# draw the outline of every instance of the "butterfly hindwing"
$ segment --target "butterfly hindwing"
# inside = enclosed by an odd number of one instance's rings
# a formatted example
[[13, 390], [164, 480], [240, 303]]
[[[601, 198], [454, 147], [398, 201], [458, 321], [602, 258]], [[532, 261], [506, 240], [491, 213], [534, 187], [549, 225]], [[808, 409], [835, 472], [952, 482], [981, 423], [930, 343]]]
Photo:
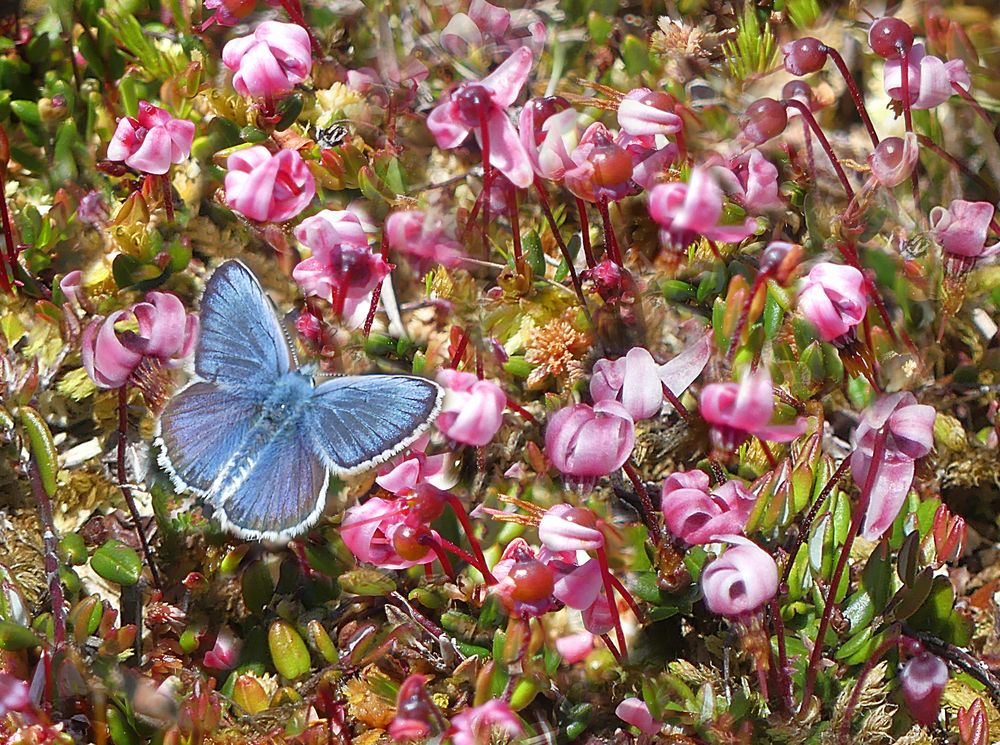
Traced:
[[414, 377], [395, 375], [335, 377], [322, 383], [314, 389], [309, 405], [304, 413], [305, 429], [316, 452], [334, 474], [348, 474], [364, 470], [387, 460], [411, 443], [427, 428], [439, 409], [442, 392], [439, 386], [431, 381]]
[[195, 359], [195, 370], [199, 377], [224, 386], [254, 388], [267, 386], [295, 366], [294, 356], [270, 301], [257, 279], [243, 263], [228, 260], [217, 269], [207, 283], [201, 306], [201, 331]]
[[159, 462], [168, 472], [178, 487], [206, 494], [219, 473], [243, 443], [260, 413], [262, 405], [252, 393], [220, 388], [212, 383], [197, 380], [174, 395], [158, 421], [156, 433], [160, 447]]

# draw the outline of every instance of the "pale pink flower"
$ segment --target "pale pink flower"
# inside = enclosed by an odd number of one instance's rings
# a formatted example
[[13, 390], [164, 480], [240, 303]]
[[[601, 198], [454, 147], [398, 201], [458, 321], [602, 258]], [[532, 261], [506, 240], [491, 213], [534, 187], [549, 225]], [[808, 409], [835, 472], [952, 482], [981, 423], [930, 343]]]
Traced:
[[231, 208], [258, 222], [283, 222], [296, 216], [309, 205], [316, 193], [314, 177], [306, 164], [297, 151], [284, 149], [273, 155], [266, 147], [258, 145], [232, 153], [227, 160], [227, 171], [224, 182], [226, 201]]
[[237, 92], [245, 96], [273, 98], [290, 92], [310, 74], [312, 59], [310, 39], [305, 29], [297, 24], [272, 21], [265, 21], [257, 26], [252, 34], [230, 40], [223, 49], [222, 56], [223, 63], [234, 72], [233, 85]]
[[683, 128], [683, 120], [673, 111], [672, 102], [666, 94], [654, 92], [647, 88], [636, 88], [628, 92], [619, 105], [617, 113], [618, 124], [622, 131], [630, 135], [666, 135], [675, 134]]
[[561, 181], [566, 171], [577, 166], [570, 156], [580, 138], [577, 123], [578, 115], [565, 99], [554, 96], [529, 100], [521, 110], [518, 127], [520, 139], [535, 172], [541, 178], [552, 181]]
[[822, 262], [813, 266], [799, 290], [798, 297], [798, 307], [808, 322], [814, 325], [823, 340], [841, 346], [854, 339], [854, 328], [863, 321], [867, 311], [868, 303], [863, 274], [852, 266]]
[[653, 717], [646, 703], [638, 698], [632, 697], [624, 700], [616, 707], [615, 714], [624, 722], [639, 729], [644, 735], [656, 735], [662, 727], [662, 723]]
[[349, 210], [323, 210], [304, 220], [295, 228], [294, 233], [299, 242], [310, 248], [313, 253], [330, 251], [336, 246], [345, 244], [368, 247], [368, 239], [365, 229], [357, 215]]
[[558, 552], [567, 551], [587, 551], [603, 548], [605, 544], [604, 535], [597, 526], [593, 513], [583, 508], [578, 508], [568, 504], [559, 504], [547, 509], [538, 526], [539, 541], [549, 550]]
[[717, 540], [730, 544], [721, 556], [710, 562], [702, 572], [701, 583], [707, 607], [711, 612], [733, 619], [742, 619], [754, 613], [775, 597], [778, 587], [778, 570], [773, 558], [751, 540], [738, 535], [718, 536]]
[[[923, 43], [914, 43], [907, 54], [908, 72], [908, 84], [911, 107], [915, 109], [928, 109], [933, 108], [947, 101], [955, 92], [953, 87], [954, 83], [968, 92], [972, 81], [963, 60], [953, 60], [946, 62], [935, 56], [927, 55]], [[886, 60], [884, 70], [884, 90], [891, 98], [898, 101], [902, 101], [902, 61], [898, 58]]]
[[454, 485], [455, 479], [449, 476], [448, 467], [451, 456], [448, 452], [435, 455], [426, 455], [425, 451], [429, 442], [429, 435], [424, 435], [414, 442], [405, 453], [395, 458], [379, 468], [375, 480], [377, 484], [391, 493], [398, 495], [407, 494], [421, 484], [428, 483], [440, 489], [447, 489]]
[[779, 193], [779, 175], [777, 167], [765, 158], [758, 149], [755, 148], [737, 158], [727, 167], [718, 166], [711, 169], [718, 178], [722, 189], [729, 195], [735, 198], [749, 213], [758, 214], [785, 207]]
[[640, 420], [653, 417], [660, 411], [663, 399], [662, 383], [659, 376], [659, 368], [649, 351], [641, 347], [634, 347], [628, 351], [625, 357], [614, 360], [602, 359], [595, 364], [590, 383], [590, 392], [594, 401], [615, 400], [621, 402], [634, 420]]
[[166, 174], [172, 164], [181, 163], [189, 156], [196, 128], [193, 122], [172, 117], [167, 111], [141, 100], [138, 106], [138, 118], [126, 117], [120, 119], [107, 151], [108, 160], [123, 161], [132, 168], [143, 173], [158, 175]]
[[[144, 302], [137, 303], [127, 310], [118, 310], [105, 317], [96, 317], [85, 329], [81, 338], [81, 356], [84, 368], [97, 386], [104, 389], [117, 388], [126, 384], [144, 357], [153, 358], [169, 366], [174, 366], [190, 354], [197, 339], [198, 321], [196, 316], [187, 313], [182, 302], [175, 295], [159, 292], [149, 292]], [[116, 329], [116, 324], [132, 320], [137, 326], [138, 331]]]
[[919, 145], [915, 134], [909, 132], [904, 134], [904, 138], [892, 137], [883, 139], [868, 158], [868, 163], [871, 169], [872, 176], [876, 182], [885, 187], [890, 188], [895, 187], [910, 177], [919, 157]]
[[237, 664], [241, 647], [241, 643], [228, 627], [223, 627], [218, 634], [213, 648], [206, 653], [203, 661], [205, 666], [218, 670], [230, 670]]
[[748, 217], [742, 225], [719, 225], [723, 207], [723, 195], [721, 189], [704, 169], [695, 167], [691, 172], [689, 183], [669, 183], [656, 185], [651, 191], [649, 197], [649, 211], [654, 220], [661, 226], [660, 237], [663, 244], [683, 250], [699, 236], [715, 241], [738, 242], [755, 233], [757, 221]]
[[875, 439], [879, 430], [887, 426], [887, 436], [883, 455], [869, 497], [869, 503], [860, 534], [867, 540], [875, 541], [890, 528], [904, 502], [912, 483], [915, 469], [914, 461], [930, 452], [933, 445], [933, 427], [937, 411], [931, 406], [919, 404], [911, 392], [899, 392], [881, 398], [864, 411], [851, 439], [855, 450], [851, 456], [851, 475], [856, 484], [864, 489], [872, 465]]
[[617, 401], [607, 400], [595, 403], [593, 407], [585, 404], [579, 404], [561, 409], [551, 416], [545, 431], [545, 453], [556, 468], [565, 475], [582, 480], [587, 480], [607, 475], [621, 467], [631, 454], [635, 441], [634, 422], [627, 409]]
[[496, 383], [479, 379], [474, 374], [445, 369], [438, 373], [437, 382], [446, 390], [441, 412], [434, 424], [442, 434], [450, 440], [468, 445], [483, 446], [490, 442], [499, 430], [507, 402], [506, 396]]
[[738, 481], [730, 480], [709, 491], [710, 482], [707, 475], [702, 471], [676, 472], [666, 479], [661, 489], [661, 508], [666, 526], [675, 537], [690, 545], [698, 545], [715, 541], [719, 535], [742, 534], [757, 499]]
[[899, 673], [900, 684], [904, 700], [911, 716], [919, 724], [925, 727], [933, 727], [938, 719], [942, 695], [949, 679], [949, 669], [947, 664], [939, 657], [926, 650], [906, 661]]
[[535, 54], [541, 53], [546, 37], [546, 27], [542, 21], [532, 21], [520, 26], [512, 23], [513, 15], [504, 8], [493, 5], [485, 0], [472, 0], [468, 13], [458, 13], [453, 15], [440, 35], [441, 45], [450, 53], [457, 56], [464, 56], [473, 48], [481, 48], [490, 43], [511, 50], [525, 45]]
[[995, 210], [994, 206], [987, 202], [970, 202], [963, 200], [953, 200], [947, 209], [940, 206], [934, 207], [930, 212], [931, 234], [947, 254], [974, 260], [994, 255], [1000, 252], [1000, 242], [987, 246], [986, 241]]
[[795, 439], [805, 431], [806, 421], [801, 417], [792, 425], [776, 425], [770, 424], [774, 409], [773, 391], [770, 375], [764, 368], [746, 374], [739, 384], [731, 382], [709, 384], [702, 390], [700, 400], [702, 417], [711, 425], [711, 437], [714, 447], [723, 452], [731, 452], [752, 435], [762, 439], [785, 442]]
[[431, 216], [419, 210], [408, 210], [390, 213], [385, 223], [385, 238], [391, 248], [407, 256], [418, 275], [423, 276], [435, 263], [450, 268], [457, 267], [464, 255], [462, 245], [448, 234], [440, 218]]
[[495, 71], [481, 81], [463, 83], [442, 98], [428, 117], [427, 125], [440, 148], [449, 149], [457, 147], [473, 132], [481, 147], [483, 146], [483, 127], [487, 130], [489, 142], [488, 161], [521, 189], [531, 185], [533, 178], [531, 161], [506, 111], [513, 103], [526, 83], [533, 61], [532, 53], [527, 47], [521, 47], [513, 52]]
[[555, 646], [565, 664], [574, 665], [585, 660], [595, 647], [595, 637], [590, 631], [583, 631], [559, 637], [555, 641]]
[[[403, 569], [432, 562], [438, 557], [434, 551], [428, 551], [424, 557], [416, 560], [403, 559], [393, 548], [393, 535], [405, 523], [407, 510], [404, 502], [386, 500], [376, 497], [372, 497], [362, 504], [357, 504], [347, 509], [340, 530], [341, 537], [348, 548], [360, 562], [373, 564], [383, 569]], [[432, 529], [430, 533], [435, 541], [440, 542], [440, 536]]]
[[29, 685], [27, 683], [4, 671], [0, 671], [0, 718], [5, 718], [9, 713], [26, 711], [32, 707]]
[[602, 122], [594, 122], [584, 131], [577, 146], [570, 152], [570, 159], [575, 165], [564, 172], [563, 177], [567, 188], [576, 196], [589, 202], [616, 201], [638, 192], [641, 187], [632, 179], [636, 160], [631, 152], [617, 142], [611, 131]]
[[450, 737], [453, 745], [481, 745], [492, 741], [490, 733], [498, 729], [512, 739], [523, 733], [523, 724], [505, 700], [492, 699], [486, 703], [476, 707], [465, 709], [451, 719]]

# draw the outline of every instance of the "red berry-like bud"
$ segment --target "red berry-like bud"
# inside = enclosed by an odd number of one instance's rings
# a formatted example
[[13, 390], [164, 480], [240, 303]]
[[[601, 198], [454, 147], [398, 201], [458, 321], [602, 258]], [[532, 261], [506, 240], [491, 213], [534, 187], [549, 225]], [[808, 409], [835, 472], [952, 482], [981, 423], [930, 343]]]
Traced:
[[460, 87], [453, 95], [453, 99], [456, 104], [456, 115], [468, 127], [477, 127], [481, 125], [482, 119], [490, 103], [490, 92], [484, 86], [477, 84], [467, 84]]
[[598, 145], [591, 152], [588, 158], [594, 168], [594, 183], [599, 186], [611, 187], [620, 185], [632, 177], [633, 169], [633, 162], [631, 157], [624, 149], [613, 143]]
[[906, 22], [893, 17], [882, 17], [873, 22], [869, 31], [869, 46], [877, 55], [885, 59], [899, 58], [903, 53], [908, 52], [914, 41], [913, 29]]
[[538, 560], [532, 557], [517, 560], [507, 576], [513, 581], [514, 585], [511, 595], [515, 600], [528, 603], [540, 600], [552, 594], [554, 587], [554, 575], [551, 569]]
[[427, 524], [432, 522], [442, 515], [448, 493], [429, 484], [420, 484], [413, 489], [412, 494], [408, 495], [409, 507], [409, 515], [417, 522]]
[[795, 100], [802, 103], [811, 109], [814, 107], [815, 101], [813, 90], [810, 85], [801, 80], [793, 80], [788, 82], [782, 87], [781, 96], [782, 100]]
[[640, 103], [668, 112], [673, 112], [677, 103], [676, 99], [671, 95], [665, 92], [659, 91], [651, 91], [640, 98]]
[[393, 548], [400, 557], [408, 561], [418, 561], [424, 558], [430, 549], [429, 543], [434, 540], [429, 529], [422, 525], [410, 525], [404, 523], [393, 532], [392, 542]]
[[744, 136], [753, 144], [759, 145], [782, 133], [787, 125], [787, 112], [784, 104], [771, 98], [761, 98], [750, 105], [741, 121]]
[[807, 37], [785, 44], [782, 49], [785, 55], [784, 64], [785, 70], [794, 75], [804, 75], [813, 73], [818, 71], [825, 65], [828, 52], [827, 46], [814, 37]]
[[562, 518], [569, 522], [591, 528], [596, 527], [597, 523], [596, 515], [590, 509], [579, 507], [575, 507], [562, 513]]

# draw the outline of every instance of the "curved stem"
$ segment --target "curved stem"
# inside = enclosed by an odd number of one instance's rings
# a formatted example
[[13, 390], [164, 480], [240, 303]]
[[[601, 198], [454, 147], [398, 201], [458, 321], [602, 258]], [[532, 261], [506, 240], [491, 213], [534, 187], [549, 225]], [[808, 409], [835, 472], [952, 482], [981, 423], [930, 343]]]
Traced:
[[154, 586], [158, 589], [162, 589], [160, 577], [137, 510], [131, 490], [127, 485], [125, 461], [127, 442], [127, 384], [121, 386], [118, 390], [118, 412], [117, 472], [118, 484], [131, 516], [135, 531], [152, 577]]
[[691, 414], [681, 402], [678, 396], [674, 394], [667, 384], [661, 381], [661, 386], [663, 390], [664, 396], [667, 400], [684, 420], [689, 423], [692, 423], [693, 419]]
[[812, 653], [808, 662], [801, 706], [799, 712], [800, 716], [804, 714], [809, 705], [815, 684], [824, 645], [824, 639], [830, 624], [836, 595], [841, 579], [846, 568], [851, 549], [860, 529], [861, 523], [866, 513], [879, 470], [881, 466], [885, 449], [886, 432], [884, 427], [876, 434], [868, 472], [863, 489], [854, 509], [848, 533], [830, 581], [824, 608]]
[[480, 570], [489, 585], [496, 585], [497, 581], [488, 567], [484, 553], [478, 540], [475, 535], [473, 528], [464, 507], [455, 495], [448, 492], [446, 498], [456, 517], [461, 524], [476, 557], [476, 562], [470, 562]]
[[791, 106], [797, 109], [813, 131], [827, 155], [840, 181], [849, 200], [855, 199], [855, 194], [840, 163], [827, 138], [807, 106], [801, 102], [793, 99], [783, 99], [783, 103], [787, 106]]
[[592, 268], [596, 266], [596, 261], [593, 252], [589, 230], [589, 221], [587, 215], [586, 203], [580, 198], [576, 196], [576, 201], [581, 229], [581, 237], [585, 256], [588, 268]]
[[[990, 116], [976, 99], [964, 88], [956, 82], [951, 82], [952, 89], [961, 97], [972, 106], [979, 117], [993, 129], [994, 123]], [[996, 137], [996, 132], [993, 133]]]
[[[905, 129], [908, 134], [913, 132], [910, 92], [909, 67], [908, 60], [909, 52], [900, 48], [901, 58], [901, 72], [902, 102], [904, 115]], [[919, 213], [919, 201], [918, 162], [914, 166], [910, 178], [915, 210]]]
[[[418, 541], [432, 550], [441, 564], [443, 569], [450, 579], [454, 582], [456, 578], [453, 567], [448, 557], [443, 538], [440, 543], [430, 535], [426, 535]], [[452, 549], [457, 548], [452, 546]]]
[[[365, 339], [369, 337], [371, 328], [376, 314], [380, 298], [383, 283], [389, 278], [387, 276], [373, 289], [370, 307], [364, 323], [363, 332]], [[383, 232], [383, 238], [381, 244], [381, 256], [384, 262], [388, 263], [388, 251], [389, 247], [387, 238]]]
[[534, 183], [542, 209], [558, 247], [567, 265], [569, 274], [580, 302], [586, 309], [586, 301], [582, 289], [582, 285], [567, 246], [556, 223], [545, 188], [540, 179], [536, 175]]
[[644, 512], [643, 518], [655, 544], [659, 545], [663, 539], [659, 523], [657, 519], [655, 509], [647, 491], [639, 475], [631, 462], [627, 460], [622, 467], [624, 472], [631, 482], [638, 496]]
[[858, 675], [850, 698], [844, 712], [839, 735], [839, 741], [844, 745], [849, 742], [850, 725], [867, 677], [881, 659], [899, 641], [899, 629], [897, 625], [894, 629], [890, 629], [889, 635], [869, 657], [864, 664]]
[[854, 101], [856, 107], [874, 146], [879, 145], [879, 140], [870, 117], [864, 104], [863, 98], [842, 56], [835, 48], [824, 45], [826, 52], [833, 60], [841, 74]]

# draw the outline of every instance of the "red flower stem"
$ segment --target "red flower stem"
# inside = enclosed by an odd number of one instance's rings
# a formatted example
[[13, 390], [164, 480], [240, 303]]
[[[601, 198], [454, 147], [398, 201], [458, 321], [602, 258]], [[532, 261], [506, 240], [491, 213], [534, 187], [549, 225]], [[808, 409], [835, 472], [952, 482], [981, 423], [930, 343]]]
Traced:
[[567, 265], [570, 276], [581, 304], [586, 308], [586, 301], [583, 294], [582, 285], [567, 246], [556, 223], [545, 188], [540, 179], [536, 176], [534, 182], [541, 206], [562, 256]]
[[663, 390], [664, 396], [667, 400], [684, 420], [690, 424], [693, 420], [692, 416], [690, 413], [675, 394], [670, 389], [667, 385], [668, 384], [660, 382]]
[[418, 611], [404, 596], [400, 595], [398, 591], [394, 591], [388, 596], [392, 601], [415, 619], [420, 626], [433, 636], [440, 639], [444, 635], [444, 630]]
[[[428, 547], [434, 552], [448, 577], [454, 582], [456, 578], [454, 570], [446, 551], [446, 546], [442, 545], [446, 542], [443, 538], [436, 540], [430, 535], [425, 535], [418, 542]], [[453, 551], [458, 548], [452, 544], [448, 549]]]
[[875, 666], [888, 651], [899, 642], [900, 633], [899, 626], [895, 625], [889, 632], [887, 637], [868, 658], [859, 672], [850, 698], [844, 711], [838, 739], [840, 743], [846, 745], [849, 741], [850, 726], [867, 677]]
[[131, 516], [134, 528], [148, 566], [156, 589], [162, 589], [160, 577], [137, 510], [131, 490], [126, 484], [127, 480], [126, 475], [125, 459], [127, 443], [127, 384], [121, 386], [118, 390], [118, 411], [117, 474], [118, 484]]
[[653, 504], [645, 487], [638, 473], [630, 461], [626, 460], [622, 467], [624, 472], [631, 482], [638, 496], [644, 513], [643, 517], [654, 543], [658, 546], [662, 540], [662, 534]]
[[621, 654], [623, 659], [627, 654], [627, 647], [620, 616], [614, 596], [611, 580], [611, 574], [606, 553], [603, 546], [596, 550], [598, 560], [601, 572], [606, 597], [608, 605], [613, 621], [620, 654]]
[[992, 129], [995, 125], [990, 116], [981, 105], [969, 92], [956, 82], [951, 82], [952, 89], [961, 97], [972, 106], [975, 111]]
[[515, 269], [520, 274], [523, 264], [523, 251], [519, 223], [517, 196], [517, 189], [511, 184], [509, 188], [509, 215], [513, 240], [513, 246]]
[[806, 675], [799, 715], [802, 716], [809, 707], [823, 650], [825, 637], [831, 621], [835, 597], [848, 560], [853, 543], [860, 530], [861, 523], [867, 511], [877, 475], [881, 467], [885, 449], [886, 432], [884, 427], [876, 434], [869, 468], [865, 483], [854, 509], [848, 533], [830, 581], [823, 612], [811, 655], [806, 668]]
[[305, 19], [303, 10], [301, 4], [298, 0], [280, 0], [280, 4], [286, 11], [290, 19], [294, 23], [301, 26], [307, 33], [314, 52], [317, 56], [322, 57], [323, 53], [318, 41], [315, 37], [311, 28]]
[[854, 200], [855, 194], [839, 161], [828, 140], [807, 106], [801, 102], [793, 99], [783, 99], [783, 103], [787, 106], [791, 106], [797, 109], [813, 131], [827, 155], [844, 189], [845, 193], [850, 201]]
[[859, 114], [862, 119], [874, 147], [879, 144], [879, 140], [861, 94], [842, 56], [835, 48], [824, 45], [827, 53], [833, 60], [843, 78], [852, 97]]
[[758, 438], [759, 444], [771, 468], [776, 468], [778, 464], [776, 458], [764, 439]]
[[53, 620], [53, 640], [55, 649], [59, 651], [66, 643], [66, 625], [63, 593], [59, 575], [58, 538], [54, 522], [51, 500], [43, 485], [39, 468], [35, 460], [31, 459], [29, 463], [29, 476], [34, 496], [36, 501], [43, 530], [44, 566], [48, 581]]
[[725, 364], [727, 367], [731, 366], [744, 329], [748, 320], [749, 313], [754, 300], [769, 275], [769, 272], [758, 272], [755, 278], [747, 298], [745, 301], [732, 336], [725, 360]]
[[457, 369], [464, 355], [469, 339], [468, 335], [463, 331], [461, 331], [461, 337], [449, 364], [450, 369]]
[[678, 161], [683, 164], [688, 160], [688, 153], [684, 128], [683, 123], [681, 127], [676, 133], [675, 139], [678, 150]]
[[772, 622], [777, 643], [778, 660], [777, 667], [777, 682], [782, 708], [787, 712], [791, 712], [793, 705], [793, 686], [788, 670], [788, 661], [784, 628], [779, 605], [776, 598], [771, 598], [770, 607]]
[[490, 253], [488, 234], [490, 222], [490, 190], [492, 186], [492, 166], [490, 162], [491, 148], [488, 124], [488, 101], [483, 101], [479, 108], [481, 140], [481, 151], [484, 173], [482, 190], [483, 198], [482, 206], [483, 216], [483, 244], [484, 258], [488, 260]]
[[[933, 152], [959, 170], [968, 178], [973, 181], [981, 188], [985, 191], [991, 194], [991, 201], [997, 201], [997, 193], [995, 187], [989, 184], [966, 164], [942, 148], [929, 137], [922, 134], [916, 134], [917, 139], [920, 144]], [[991, 224], [996, 225], [995, 221]]]
[[717, 245], [713, 240], [707, 238], [705, 239], [713, 254], [717, 260], [724, 263], [724, 259]]
[[645, 615], [636, 602], [634, 597], [620, 580], [613, 574], [609, 576], [617, 593], [626, 601], [633, 613], [640, 622], [645, 622]]
[[524, 420], [533, 425], [538, 425], [539, 423], [537, 419], [528, 411], [515, 402], [508, 395], [506, 403], [507, 407], [521, 416]]
[[605, 643], [611, 653], [619, 665], [623, 664], [625, 660], [624, 659], [607, 634], [601, 634], [601, 638]]
[[576, 201], [581, 229], [581, 236], [583, 248], [588, 268], [595, 268], [596, 262], [592, 248], [589, 230], [589, 221], [587, 215], [586, 203], [580, 198], [576, 196]]
[[474, 556], [457, 545], [442, 537], [439, 538], [442, 548], [448, 551], [478, 570], [481, 570], [478, 560]]
[[[497, 581], [488, 567], [486, 559], [480, 544], [476, 537], [472, 526], [464, 507], [455, 495], [448, 492], [446, 498], [456, 517], [461, 524], [476, 557], [479, 569], [485, 578], [488, 585], [496, 585]], [[475, 566], [476, 562], [470, 562]]]
[[807, 539], [813, 523], [817, 515], [834, 488], [850, 467], [850, 457], [842, 460], [815, 500], [799, 528], [797, 537], [784, 568], [781, 583], [779, 590], [783, 594], [787, 593], [787, 583], [796, 557], [803, 544]]
[[171, 186], [168, 174], [161, 174], [159, 179], [161, 188], [163, 204], [166, 212], [168, 223], [174, 222], [174, 213]]
[[808, 124], [805, 120], [800, 118], [803, 132], [803, 138], [805, 145], [810, 179], [814, 181], [816, 177], [815, 158], [811, 132]]
[[611, 222], [607, 199], [602, 198], [597, 201], [598, 210], [601, 215], [605, 237], [606, 249], [606, 256], [619, 266], [623, 266], [621, 251]]
[[[376, 314], [380, 298], [382, 287], [387, 278], [384, 278], [373, 290], [371, 304], [363, 328], [363, 333], [366, 339], [369, 337], [371, 328]], [[388, 263], [388, 249], [389, 249], [387, 237], [383, 234], [381, 245], [381, 256], [384, 262]]]
[[[902, 99], [905, 127], [907, 133], [913, 132], [910, 94], [908, 56], [909, 52], [899, 45], [901, 67]], [[919, 212], [919, 185], [918, 176], [919, 160], [914, 166], [910, 176], [914, 205], [914, 209]]]

